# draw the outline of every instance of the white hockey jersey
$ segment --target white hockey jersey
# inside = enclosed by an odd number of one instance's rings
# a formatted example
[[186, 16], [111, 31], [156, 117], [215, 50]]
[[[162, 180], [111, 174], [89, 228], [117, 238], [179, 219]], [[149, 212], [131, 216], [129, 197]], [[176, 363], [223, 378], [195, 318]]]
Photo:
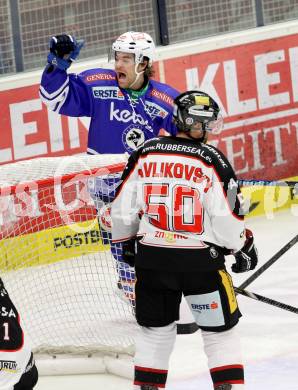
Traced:
[[245, 240], [244, 227], [244, 217], [241, 210], [242, 198], [235, 174], [231, 166], [223, 154], [215, 147], [183, 138], [171, 137], [158, 137], [148, 141], [140, 148], [131, 155], [122, 176], [122, 181], [111, 209], [112, 223], [112, 242], [121, 242], [136, 236], [141, 236], [140, 243], [150, 246], [169, 248], [194, 249], [206, 248], [210, 244], [236, 251], [243, 247]]

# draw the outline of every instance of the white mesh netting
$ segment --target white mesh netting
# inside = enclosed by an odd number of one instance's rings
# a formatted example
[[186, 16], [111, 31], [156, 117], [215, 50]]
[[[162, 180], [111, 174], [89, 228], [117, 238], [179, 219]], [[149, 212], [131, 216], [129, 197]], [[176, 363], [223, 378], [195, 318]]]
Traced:
[[[58, 158], [44, 158], [7, 165], [0, 167], [0, 260], [1, 276], [12, 299], [19, 311], [25, 331], [29, 336], [33, 345], [34, 351], [54, 353], [90, 353], [97, 351], [131, 353], [136, 327], [133, 311], [133, 276], [128, 269], [119, 267], [120, 263], [115, 260], [117, 250], [113, 256], [110, 249], [109, 216], [106, 209], [112, 189], [127, 157], [121, 155], [89, 156], [88, 155]], [[101, 181], [106, 189], [99, 194], [98, 188]], [[103, 210], [98, 219], [96, 209]]]

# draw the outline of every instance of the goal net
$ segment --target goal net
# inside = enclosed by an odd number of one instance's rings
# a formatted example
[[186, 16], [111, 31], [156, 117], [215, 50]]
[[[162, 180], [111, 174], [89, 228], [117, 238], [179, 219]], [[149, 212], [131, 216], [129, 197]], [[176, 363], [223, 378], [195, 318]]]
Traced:
[[[35, 353], [64, 354], [90, 354], [98, 352], [133, 354], [134, 337], [137, 327], [135, 323], [132, 296], [128, 297], [123, 288], [123, 277], [119, 283], [119, 265], [110, 251], [109, 212], [107, 205], [111, 191], [123, 169], [126, 159], [123, 155], [83, 156], [44, 158], [0, 166], [0, 260], [1, 276], [8, 291], [21, 316], [23, 327], [32, 344]], [[90, 189], [102, 181], [105, 188], [104, 195], [99, 197], [90, 194]]]

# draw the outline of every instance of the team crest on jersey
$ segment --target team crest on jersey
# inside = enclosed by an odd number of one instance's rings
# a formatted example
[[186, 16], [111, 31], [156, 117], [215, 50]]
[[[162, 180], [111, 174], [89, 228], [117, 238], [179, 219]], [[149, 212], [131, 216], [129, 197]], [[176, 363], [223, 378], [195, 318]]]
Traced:
[[124, 96], [120, 89], [119, 88], [115, 86], [116, 87], [111, 86], [107, 87], [106, 86], [104, 87], [93, 87], [92, 90], [94, 98], [106, 100], [107, 99], [109, 99], [124, 100]]
[[145, 136], [143, 131], [141, 127], [139, 127], [136, 125], [132, 125], [128, 127], [127, 127], [123, 133], [122, 138], [123, 145], [124, 145], [126, 150], [131, 153], [143, 144], [145, 140]]

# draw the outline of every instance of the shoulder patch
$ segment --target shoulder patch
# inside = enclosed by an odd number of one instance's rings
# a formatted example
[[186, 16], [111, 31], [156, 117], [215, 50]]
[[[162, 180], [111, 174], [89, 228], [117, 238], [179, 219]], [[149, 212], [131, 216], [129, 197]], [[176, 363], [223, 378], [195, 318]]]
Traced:
[[106, 73], [103, 68], [101, 71], [96, 73], [90, 74], [85, 75], [84, 80], [86, 83], [90, 83], [98, 81], [116, 80], [116, 75], [107, 71]]
[[174, 99], [170, 96], [169, 95], [154, 88], [153, 88], [151, 92], [151, 95], [160, 100], [170, 105], [171, 106], [173, 106]]

